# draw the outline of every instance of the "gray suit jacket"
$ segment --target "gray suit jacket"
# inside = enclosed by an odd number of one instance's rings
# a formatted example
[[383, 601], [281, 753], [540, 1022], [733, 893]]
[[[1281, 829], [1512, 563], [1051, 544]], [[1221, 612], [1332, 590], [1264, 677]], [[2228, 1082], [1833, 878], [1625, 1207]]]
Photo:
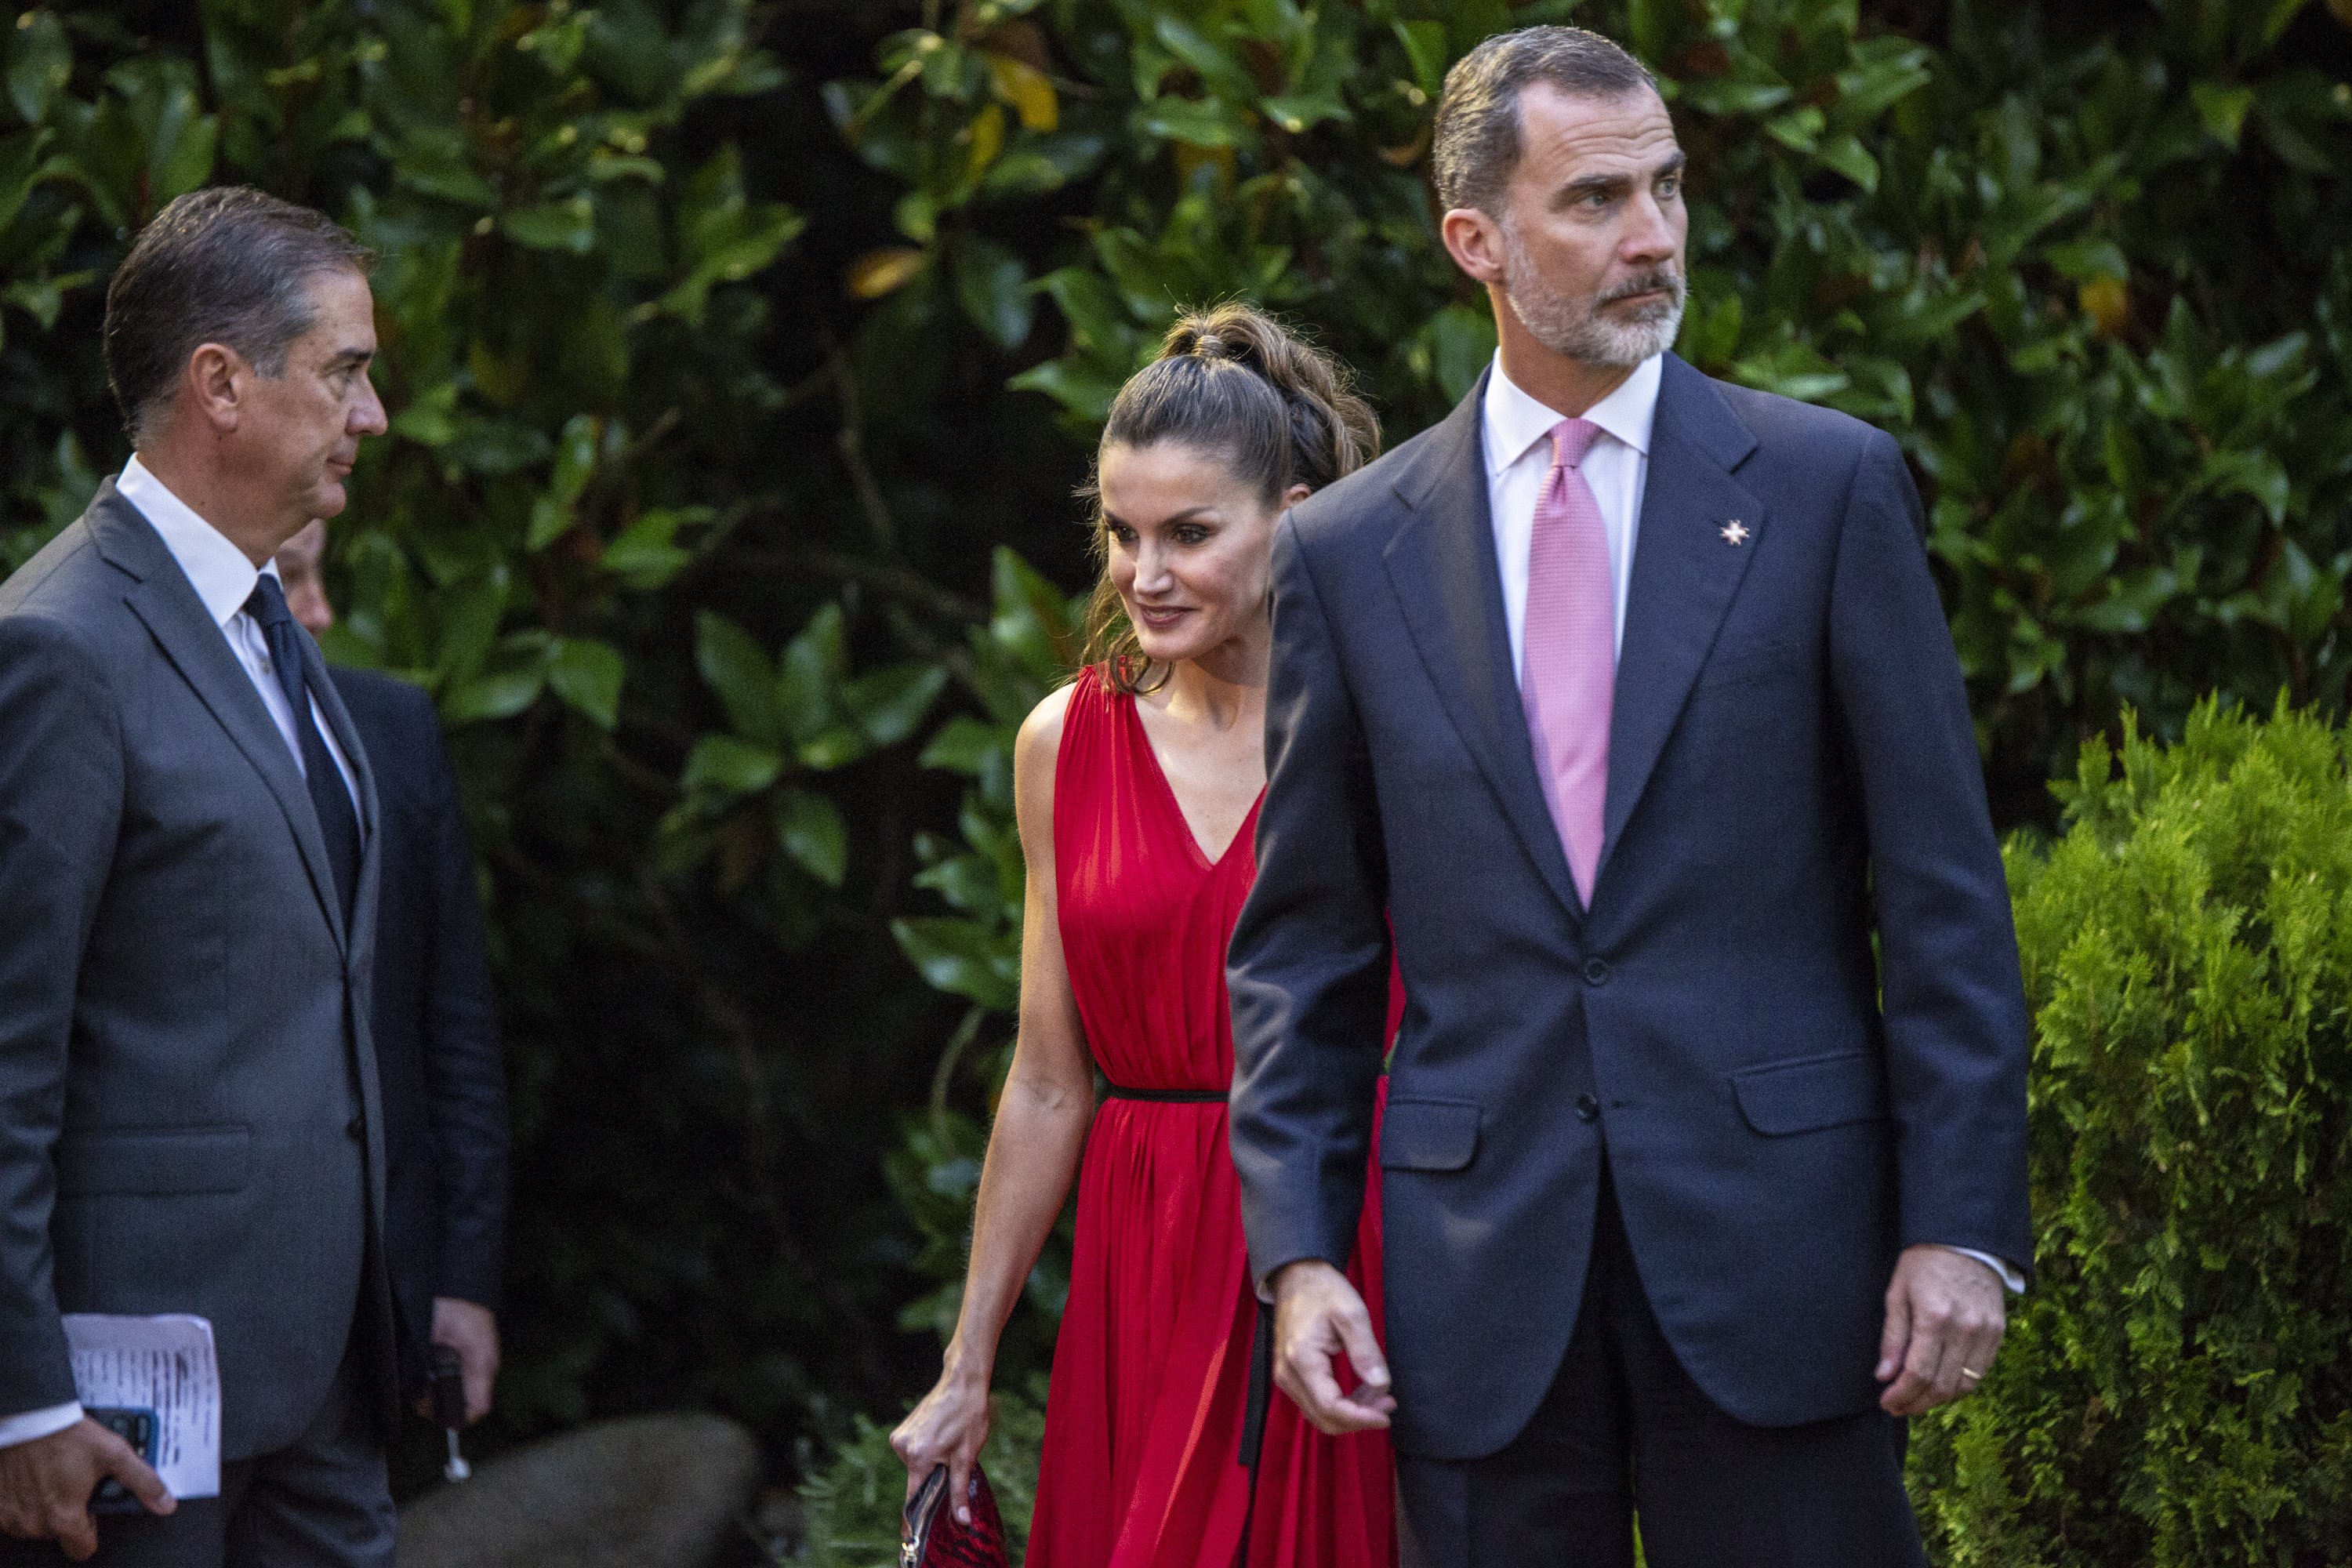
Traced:
[[383, 1159], [369, 1020], [378, 855], [374, 787], [361, 742], [307, 637], [311, 688], [356, 775], [364, 843], [354, 918], [347, 931], [315, 815], [293, 756], [226, 639], [156, 531], [108, 482], [79, 520], [0, 586], [0, 1415], [74, 1399], [60, 1313], [197, 1313], [214, 1324], [224, 1384], [223, 1453], [239, 1459], [290, 1445], [318, 1414], [349, 1345], [390, 1419], [390, 1305], [381, 1258]]

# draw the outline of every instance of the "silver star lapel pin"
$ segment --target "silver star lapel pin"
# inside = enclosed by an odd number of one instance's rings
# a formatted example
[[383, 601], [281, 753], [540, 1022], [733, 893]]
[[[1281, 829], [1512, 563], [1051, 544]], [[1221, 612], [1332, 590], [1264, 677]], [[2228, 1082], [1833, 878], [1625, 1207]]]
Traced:
[[1743, 543], [1750, 535], [1750, 531], [1740, 520], [1732, 519], [1718, 531], [1727, 542], [1736, 547]]

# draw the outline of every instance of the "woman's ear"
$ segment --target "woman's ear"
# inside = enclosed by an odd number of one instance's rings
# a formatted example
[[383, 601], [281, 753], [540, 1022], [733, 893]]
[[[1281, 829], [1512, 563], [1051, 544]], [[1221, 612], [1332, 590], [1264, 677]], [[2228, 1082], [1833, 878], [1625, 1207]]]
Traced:
[[1278, 510], [1287, 510], [1297, 505], [1313, 493], [1310, 487], [1303, 483], [1295, 483], [1283, 493]]

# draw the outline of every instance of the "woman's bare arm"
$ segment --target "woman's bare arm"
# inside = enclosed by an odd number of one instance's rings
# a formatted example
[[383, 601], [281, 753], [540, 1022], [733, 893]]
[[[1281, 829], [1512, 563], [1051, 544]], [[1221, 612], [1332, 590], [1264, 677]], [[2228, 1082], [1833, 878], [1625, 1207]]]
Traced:
[[1019, 730], [1014, 753], [1015, 805], [1026, 872], [1019, 1019], [1015, 1051], [996, 1113], [978, 1193], [973, 1240], [957, 1327], [946, 1351], [940, 1381], [893, 1435], [894, 1447], [909, 1466], [909, 1495], [939, 1463], [950, 1466], [953, 1498], [961, 1508], [971, 1466], [987, 1432], [987, 1390], [1001, 1334], [1071, 1187], [1095, 1109], [1093, 1069], [1065, 961], [1058, 925], [1053, 824], [1055, 771], [1070, 689], [1066, 687], [1041, 702]]

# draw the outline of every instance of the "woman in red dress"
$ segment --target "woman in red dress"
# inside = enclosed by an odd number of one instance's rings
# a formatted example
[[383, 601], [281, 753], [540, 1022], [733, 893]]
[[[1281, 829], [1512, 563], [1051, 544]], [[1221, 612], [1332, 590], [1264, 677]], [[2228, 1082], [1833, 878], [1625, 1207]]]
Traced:
[[[1363, 1430], [1334, 1436], [1309, 1427], [1286, 1397], [1273, 1401], [1255, 1479], [1239, 1462], [1255, 1312], [1224, 1106], [1234, 1061], [1223, 965], [1230, 932], [1255, 873], [1252, 831], [1265, 777], [1262, 724], [1270, 641], [1267, 593], [1271, 533], [1280, 510], [1371, 457], [1378, 428], [1336, 364], [1254, 310], [1230, 304], [1182, 321], [1115, 401], [1099, 449], [1097, 542], [1103, 558], [1086, 669], [1032, 713], [1015, 743], [1016, 807], [1028, 870], [1019, 1036], [982, 1173], [965, 1296], [940, 1382], [892, 1436], [915, 1486], [943, 1463], [958, 1500], [987, 1431], [990, 1370], [1002, 1328], [1076, 1178], [1079, 1189], [1072, 1281], [1053, 1367], [1028, 1568], [1234, 1568], [1246, 1542], [1247, 1568], [1390, 1568], [1395, 1555], [1384, 1385], [1360, 1392]], [[1372, 1183], [1351, 1274], [1379, 1321], [1377, 1183]], [[1096, 1069], [1111, 1086], [1097, 1110]]]

